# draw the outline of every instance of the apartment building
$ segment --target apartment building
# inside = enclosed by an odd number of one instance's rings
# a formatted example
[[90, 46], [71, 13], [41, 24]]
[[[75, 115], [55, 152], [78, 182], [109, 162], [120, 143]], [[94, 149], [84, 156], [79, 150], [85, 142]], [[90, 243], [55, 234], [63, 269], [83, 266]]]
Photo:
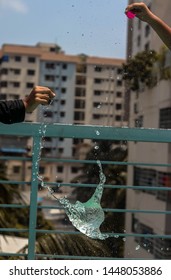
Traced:
[[[170, 118], [171, 120], [171, 79], [167, 80], [158, 80], [157, 85], [150, 89], [146, 88], [136, 92], [131, 92], [130, 99], [130, 105], [129, 126], [132, 127], [138, 126], [148, 128], [171, 128]], [[166, 239], [147, 239], [130, 237], [125, 244], [125, 257], [160, 259], [166, 259], [171, 258], [171, 241]], [[127, 47], [128, 51], [128, 58], [144, 50], [154, 50], [160, 53], [163, 46], [162, 42], [155, 32], [151, 28], [147, 23], [142, 22], [135, 18], [132, 23], [128, 25], [128, 34], [130, 46]], [[126, 223], [125, 228], [127, 233], [171, 234], [171, 229], [170, 222], [167, 215], [156, 216], [152, 214], [135, 213], [137, 214], [126, 213]], [[169, 167], [156, 167], [129, 166], [127, 184], [138, 186], [166, 186], [170, 187], [171, 181], [171, 171]], [[129, 153], [128, 161], [136, 162], [170, 163], [171, 153], [170, 144], [151, 143], [137, 143], [131, 142], [128, 147]], [[127, 190], [127, 202], [126, 206], [128, 209], [155, 210], [170, 210], [170, 202], [169, 193], [160, 191], [155, 192], [142, 190]], [[171, 27], [171, 20], [170, 16], [171, 2], [168, 0], [163, 1], [157, 0], [151, 1], [143, 1], [149, 6], [152, 11], [167, 22]], [[171, 68], [171, 57], [169, 51], [165, 57], [165, 67]], [[130, 1], [131, 3], [138, 1]]]
[[[77, 55], [67, 55], [56, 44], [49, 44], [39, 43], [35, 46], [28, 46], [4, 44], [1, 49], [0, 80], [0, 99], [24, 98], [34, 86], [39, 84], [50, 88], [57, 94], [50, 106], [41, 106], [32, 114], [26, 114], [26, 121], [33, 122], [38, 121], [46, 124], [51, 123], [57, 123], [89, 125], [103, 125], [124, 126], [128, 124], [124, 119], [124, 101], [125, 95], [124, 84], [122, 80], [122, 69], [123, 59], [92, 57], [87, 56], [83, 54]], [[55, 157], [72, 158], [76, 156], [76, 151], [83, 146], [89, 147], [91, 143], [87, 140], [71, 139], [57, 139], [45, 137], [43, 142], [44, 148], [42, 152], [45, 156]], [[64, 181], [68, 182], [77, 175], [77, 166], [69, 164], [55, 165], [56, 164], [40, 165], [40, 173], [49, 180], [56, 180], [60, 182]], [[24, 149], [32, 145], [27, 138], [25, 142], [22, 146]], [[10, 146], [16, 147], [16, 141], [11, 139]], [[4, 147], [6, 142], [1, 139], [1, 147]], [[29, 174], [26, 179], [29, 179], [30, 173], [26, 172], [23, 174]], [[26, 167], [30, 170], [30, 165]]]

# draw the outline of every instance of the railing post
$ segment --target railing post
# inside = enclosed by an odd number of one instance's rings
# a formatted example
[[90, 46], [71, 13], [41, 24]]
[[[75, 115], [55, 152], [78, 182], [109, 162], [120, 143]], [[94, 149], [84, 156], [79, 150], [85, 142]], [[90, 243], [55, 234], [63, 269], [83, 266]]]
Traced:
[[32, 180], [30, 198], [30, 213], [29, 218], [30, 216], [29, 223], [29, 231], [28, 250], [28, 260], [34, 260], [35, 258], [35, 251], [36, 233], [37, 213], [37, 202], [38, 182], [38, 175], [37, 177], [39, 170], [39, 164], [41, 149], [41, 136], [39, 135], [37, 135], [33, 137], [33, 144], [32, 163]]

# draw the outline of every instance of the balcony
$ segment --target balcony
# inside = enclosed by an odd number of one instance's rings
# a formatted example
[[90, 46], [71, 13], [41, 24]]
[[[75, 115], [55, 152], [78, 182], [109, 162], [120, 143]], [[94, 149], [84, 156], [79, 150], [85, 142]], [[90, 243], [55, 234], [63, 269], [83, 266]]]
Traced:
[[[31, 181], [16, 181], [12, 180], [10, 181], [0, 180], [0, 184], [11, 184], [17, 187], [17, 185], [23, 186], [28, 185], [30, 189], [29, 190], [30, 201], [29, 205], [23, 205], [18, 203], [8, 204], [0, 204], [0, 209], [9, 209], [13, 210], [17, 208], [22, 209], [29, 208], [29, 222], [27, 228], [1, 228], [1, 235], [13, 235], [10, 233], [26, 233], [28, 237], [28, 246], [25, 252], [17, 251], [19, 252], [1, 251], [0, 257], [24, 258], [29, 260], [40, 259], [119, 259], [114, 256], [108, 257], [104, 256], [81, 256], [77, 254], [73, 255], [66, 255], [37, 253], [35, 249], [36, 245], [36, 236], [40, 233], [46, 236], [52, 233], [56, 235], [65, 234], [72, 236], [82, 236], [82, 233], [74, 229], [70, 230], [66, 226], [64, 230], [58, 229], [49, 230], [45, 229], [39, 229], [37, 225], [37, 214], [40, 209], [50, 210], [61, 210], [61, 207], [57, 206], [42, 205], [38, 200], [39, 186], [38, 172], [41, 161], [47, 162], [49, 164], [53, 162], [64, 164], [72, 162], [78, 164], [96, 164], [96, 161], [90, 160], [79, 160], [72, 158], [68, 159], [58, 158], [40, 158], [42, 137], [67, 138], [76, 139], [105, 140], [147, 143], [171, 143], [171, 130], [167, 130], [130, 128], [124, 128], [93, 126], [70, 125], [54, 124], [47, 124], [45, 129], [41, 123], [23, 123], [19, 124], [9, 125], [0, 124], [0, 132], [1, 136], [24, 137], [30, 137], [33, 139], [32, 152], [31, 156], [24, 156], [0, 155], [0, 162], [4, 161], [15, 160], [20, 161], [24, 164], [31, 162]], [[140, 223], [141, 232], [137, 230], [137, 217], [134, 215], [144, 215], [145, 219], [152, 216], [154, 220], [162, 217], [169, 222], [168, 218], [171, 214], [171, 211], [167, 207], [160, 209], [147, 209], [144, 205], [142, 209], [138, 208], [126, 209], [104, 208], [104, 213], [119, 213], [132, 218], [132, 229], [130, 232], [123, 230], [120, 232], [109, 231], [103, 232], [109, 235], [111, 244], [115, 244], [119, 237], [125, 245], [131, 238], [136, 242], [137, 247], [131, 249], [136, 252], [145, 242], [153, 246], [152, 252], [156, 251], [155, 256], [150, 255], [149, 258], [160, 258], [160, 247], [162, 247], [163, 241], [166, 241], [168, 250], [162, 249], [163, 255], [167, 258], [171, 258], [170, 248], [171, 232], [168, 227], [166, 231], [161, 229], [160, 233], [154, 233]], [[142, 192], [145, 196], [147, 191], [154, 192], [163, 192], [170, 193], [171, 188], [167, 186], [161, 186], [152, 184], [142, 185], [139, 182], [136, 186], [137, 179], [136, 177], [135, 184], [131, 185], [126, 184], [112, 185], [105, 184], [104, 188], [113, 190], [113, 192], [117, 189], [138, 192]], [[171, 164], [156, 162], [152, 163], [152, 158], [150, 162], [114, 161], [101, 161], [102, 165], [125, 166], [129, 167], [158, 168], [170, 168]], [[92, 188], [96, 188], [96, 184], [86, 184], [66, 182], [60, 184], [65, 187], [84, 188], [88, 187]], [[48, 186], [56, 186], [56, 182], [52, 182], [48, 181]], [[128, 254], [123, 258], [131, 259]], [[93, 238], [91, 242], [96, 242]], [[136, 174], [141, 171], [138, 169]], [[136, 258], [141, 258], [141, 255]]]

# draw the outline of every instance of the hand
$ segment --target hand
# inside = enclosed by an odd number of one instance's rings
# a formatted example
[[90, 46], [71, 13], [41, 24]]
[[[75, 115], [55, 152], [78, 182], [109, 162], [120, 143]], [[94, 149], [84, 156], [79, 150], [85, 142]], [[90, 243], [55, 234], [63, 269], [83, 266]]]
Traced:
[[40, 86], [35, 86], [27, 97], [23, 100], [26, 110], [27, 113], [31, 113], [36, 109], [39, 104], [46, 105], [48, 105], [53, 98], [55, 97], [55, 93], [50, 90], [49, 88]]
[[138, 18], [143, 21], [148, 22], [151, 18], [153, 15], [147, 6], [142, 2], [140, 3], [134, 3], [130, 5], [129, 4], [125, 10], [125, 13], [129, 11], [132, 11], [136, 16]]

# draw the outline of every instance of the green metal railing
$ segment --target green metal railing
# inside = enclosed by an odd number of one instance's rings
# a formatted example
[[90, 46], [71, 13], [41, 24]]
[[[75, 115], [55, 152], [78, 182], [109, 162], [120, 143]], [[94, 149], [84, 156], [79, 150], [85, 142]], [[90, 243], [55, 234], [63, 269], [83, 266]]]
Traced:
[[[36, 233], [54, 233], [58, 234], [62, 233], [73, 234], [81, 234], [76, 231], [44, 230], [36, 229], [37, 213], [37, 208], [54, 208], [47, 206], [38, 206], [37, 202], [38, 186], [39, 182], [37, 175], [39, 168], [39, 159], [41, 146], [40, 144], [43, 136], [54, 137], [86, 139], [124, 141], [150, 142], [157, 143], [171, 143], [171, 130], [128, 128], [117, 128], [113, 127], [91, 126], [71, 125], [55, 124], [48, 124], [46, 127], [46, 133], [42, 128], [44, 127], [39, 123], [19, 123], [21, 124], [5, 125], [0, 123], [0, 135], [15, 136], [24, 136], [33, 138], [33, 143], [32, 158], [23, 157], [1, 156], [0, 160], [7, 160], [14, 159], [23, 161], [32, 160], [32, 179], [30, 183], [31, 187], [30, 196], [30, 210], [29, 229], [1, 228], [0, 232], [4, 234], [7, 232], [28, 232], [28, 253], [24, 254], [0, 253], [0, 256], [11, 256], [15, 257], [19, 256], [23, 256], [31, 260], [37, 257], [41, 258], [45, 257], [54, 258], [68, 258], [68, 256], [63, 256], [39, 254], [35, 254]], [[171, 214], [171, 211], [147, 210], [125, 209], [110, 209], [106, 208], [104, 211], [127, 213], [161, 214], [166, 215]], [[124, 238], [127, 237], [138, 237], [159, 238], [171, 239], [171, 235], [161, 234], [161, 235], [130, 233], [111, 233], [108, 234], [115, 239], [116, 235]], [[115, 188], [150, 190], [158, 191], [157, 190], [169, 191], [169, 187], [141, 186], [131, 186], [109, 185], [105, 185], [105, 188], [110, 188], [117, 189]], [[171, 167], [171, 164], [150, 163], [136, 162], [120, 162], [102, 161], [102, 164], [117, 164], [137, 166], [154, 166]], [[87, 161], [83, 160], [68, 159], [42, 158], [43, 161], [55, 162], [73, 162], [86, 163]], [[29, 206], [24, 205], [10, 204], [1, 204], [0, 208], [24, 208]], [[17, 181], [6, 181], [0, 180], [0, 183], [20, 184], [25, 184], [29, 182]], [[82, 184], [64, 183], [65, 186], [71, 186], [87, 187], [87, 184]], [[78, 259], [90, 258], [92, 257], [69, 256], [69, 258]], [[89, 183], [88, 187], [95, 187], [95, 185]], [[96, 163], [96, 161], [89, 161], [91, 163]], [[53, 182], [49, 184], [53, 186]]]

